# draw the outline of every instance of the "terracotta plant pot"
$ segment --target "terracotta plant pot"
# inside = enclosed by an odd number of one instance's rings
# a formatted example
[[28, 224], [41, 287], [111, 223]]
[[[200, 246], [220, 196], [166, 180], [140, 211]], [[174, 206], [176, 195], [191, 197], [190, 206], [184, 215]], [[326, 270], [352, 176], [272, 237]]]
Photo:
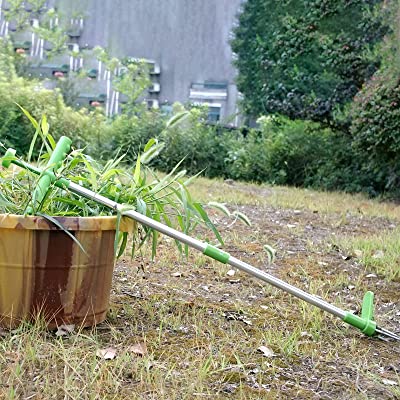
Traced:
[[[0, 325], [4, 327], [14, 327], [24, 320], [31, 320], [40, 315], [51, 328], [64, 324], [74, 324], [84, 326], [92, 326], [104, 320], [108, 309], [114, 262], [114, 243], [117, 221], [117, 217], [54, 217], [57, 221], [77, 239], [87, 253], [82, 251], [76, 242], [54, 224], [45, 218], [33, 216], [4, 215], [0, 216]], [[136, 224], [132, 220], [123, 219], [119, 230], [132, 232]]]

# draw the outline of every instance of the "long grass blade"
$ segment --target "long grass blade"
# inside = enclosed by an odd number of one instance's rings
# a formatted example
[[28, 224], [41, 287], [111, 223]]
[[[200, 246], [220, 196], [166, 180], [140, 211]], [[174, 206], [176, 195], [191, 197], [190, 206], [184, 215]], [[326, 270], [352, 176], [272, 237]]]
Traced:
[[226, 208], [225, 204], [217, 202], [209, 202], [208, 205], [209, 206], [214, 208], [220, 211], [225, 214], [225, 215], [229, 217], [231, 214], [227, 207]]
[[208, 227], [211, 229], [221, 244], [222, 245], [224, 244], [223, 240], [220, 234], [213, 223], [212, 223], [204, 209], [201, 204], [196, 202], [197, 203], [193, 203], [193, 206], [199, 214]]
[[234, 211], [232, 214], [244, 222], [246, 225], [251, 226], [251, 222], [247, 216], [243, 213], [238, 211]]
[[83, 246], [82, 245], [75, 236], [70, 233], [66, 228], [54, 218], [46, 214], [38, 212], [37, 215], [42, 217], [50, 221], [71, 238], [79, 247], [86, 255], [87, 253]]

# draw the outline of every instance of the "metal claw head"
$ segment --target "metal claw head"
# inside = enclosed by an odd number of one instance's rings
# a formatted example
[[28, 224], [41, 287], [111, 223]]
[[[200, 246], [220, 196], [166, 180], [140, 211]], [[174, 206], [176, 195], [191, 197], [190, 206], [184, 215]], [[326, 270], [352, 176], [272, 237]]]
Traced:
[[371, 291], [367, 291], [365, 295], [363, 300], [362, 307], [361, 317], [360, 317], [349, 312], [346, 313], [343, 320], [353, 326], [359, 329], [365, 334], [370, 337], [377, 337], [383, 340], [387, 341], [391, 339], [394, 340], [400, 341], [400, 336], [385, 329], [377, 327], [376, 323], [373, 319], [374, 314], [373, 305], [374, 295]]
[[385, 329], [377, 327], [375, 333], [377, 337], [383, 340], [391, 339], [395, 340], [400, 341], [400, 336], [399, 336], [396, 334]]

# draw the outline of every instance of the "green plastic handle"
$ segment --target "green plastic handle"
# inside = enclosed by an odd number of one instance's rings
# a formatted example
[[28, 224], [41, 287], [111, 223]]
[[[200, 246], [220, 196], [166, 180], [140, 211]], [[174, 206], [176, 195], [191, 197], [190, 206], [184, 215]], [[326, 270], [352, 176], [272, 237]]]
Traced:
[[48, 162], [47, 167], [51, 168], [53, 172], [57, 170], [61, 167], [63, 161], [66, 157], [70, 150], [71, 144], [72, 144], [72, 140], [66, 136], [62, 136], [57, 143], [57, 144]]
[[[10, 147], [2, 158], [2, 167], [8, 168], [12, 163], [20, 167], [30, 171], [38, 175], [42, 175], [43, 172], [38, 168], [23, 161], [19, 159], [15, 156], [16, 150], [11, 148]], [[46, 173], [48, 175], [52, 175], [51, 179], [58, 188], [64, 189], [69, 188], [70, 182], [68, 179], [60, 177], [61, 178], [57, 178], [53, 172], [47, 170]]]
[[374, 299], [374, 293], [371, 291], [367, 291], [364, 296], [362, 306], [361, 317], [364, 319], [369, 320], [373, 320], [374, 318], [374, 303], [373, 305]]
[[33, 208], [38, 209], [47, 193], [52, 183], [56, 181], [55, 173], [61, 166], [63, 161], [66, 157], [70, 149], [72, 142], [68, 137], [62, 136], [59, 140], [53, 152], [50, 157], [45, 169], [42, 173], [37, 185], [33, 193], [33, 207], [27, 207], [27, 214], [31, 214], [34, 212]]
[[373, 306], [374, 295], [372, 291], [367, 291], [364, 296], [362, 306], [361, 317], [355, 315], [349, 312], [347, 312], [343, 320], [353, 326], [361, 330], [364, 334], [368, 336], [372, 336], [376, 334], [377, 325], [373, 318], [374, 311]]

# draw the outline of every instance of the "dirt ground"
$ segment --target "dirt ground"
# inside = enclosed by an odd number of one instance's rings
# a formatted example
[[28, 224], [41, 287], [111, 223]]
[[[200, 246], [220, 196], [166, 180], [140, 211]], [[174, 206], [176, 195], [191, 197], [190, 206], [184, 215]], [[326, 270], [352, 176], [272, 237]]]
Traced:
[[[162, 235], [155, 260], [151, 260], [151, 246], [140, 251], [132, 258], [127, 254], [116, 262], [109, 313], [106, 321], [92, 329], [75, 330], [59, 336], [40, 327], [28, 326], [9, 332], [0, 330], [0, 399], [102, 399], [184, 400], [201, 399], [400, 399], [400, 343], [367, 337], [342, 321], [243, 272], [209, 259], [191, 249], [187, 259], [179, 253], [173, 240]], [[363, 295], [369, 289], [375, 293], [377, 325], [400, 334], [400, 210], [396, 204], [373, 202], [361, 196], [321, 193], [298, 189], [276, 188], [200, 179], [192, 192], [204, 202], [223, 201], [229, 210], [244, 213], [251, 221], [251, 227], [210, 208], [209, 213], [225, 241], [223, 249], [232, 255], [323, 299], [343, 309], [359, 314]], [[206, 229], [198, 227], [193, 236], [215, 243], [215, 237]], [[275, 249], [275, 260], [270, 262], [264, 245]]]
[[[200, 352], [198, 340], [193, 341], [195, 333], [201, 337], [201, 350], [229, 361], [221, 367], [216, 361], [205, 378], [207, 389], [201, 395], [225, 398], [285, 398], [346, 399], [361, 398], [370, 399], [399, 398], [400, 344], [367, 337], [340, 321], [244, 273], [206, 259], [191, 252], [188, 260], [180, 258], [169, 238], [162, 238], [156, 260], [151, 263], [147, 256], [132, 259], [124, 258], [117, 263], [112, 301], [116, 315], [113, 324], [124, 326], [129, 323], [121, 311], [127, 303], [136, 311], [137, 327], [147, 338], [147, 346], [152, 349], [155, 359], [170, 365], [171, 353], [177, 355], [174, 371], [177, 377], [184, 377], [185, 362], [191, 362], [186, 354]], [[376, 293], [376, 315], [379, 325], [397, 333], [400, 328], [400, 280], [388, 281], [385, 277], [367, 269], [356, 256], [336, 244], [337, 238], [375, 235], [384, 232], [394, 232], [399, 225], [397, 220], [379, 216], [371, 217], [356, 209], [346, 213], [324, 213], [312, 208], [294, 209], [277, 207], [266, 204], [245, 204], [238, 206], [239, 211], [247, 215], [252, 223], [251, 227], [239, 222], [232, 225], [230, 219], [213, 212], [213, 218], [226, 242], [224, 249], [234, 256], [305, 290], [318, 295], [344, 309], [359, 313], [363, 294], [367, 289]], [[194, 315], [197, 309], [199, 317], [207, 319], [200, 324], [205, 328], [190, 326], [190, 319], [178, 327], [168, 323], [184, 313]], [[263, 247], [266, 243], [276, 249], [276, 260], [270, 265]], [[155, 348], [150, 338], [159, 330], [161, 319], [164, 324], [162, 338]], [[270, 191], [253, 188], [253, 195], [268, 197]], [[261, 346], [265, 346], [274, 354], [270, 357], [262, 353]], [[239, 186], [235, 190], [245, 190], [250, 197], [249, 188]], [[181, 398], [197, 398], [189, 392]], [[157, 319], [157, 307], [162, 309], [161, 316]], [[201, 229], [197, 235], [204, 238], [205, 232]], [[218, 332], [231, 332], [218, 338]]]

